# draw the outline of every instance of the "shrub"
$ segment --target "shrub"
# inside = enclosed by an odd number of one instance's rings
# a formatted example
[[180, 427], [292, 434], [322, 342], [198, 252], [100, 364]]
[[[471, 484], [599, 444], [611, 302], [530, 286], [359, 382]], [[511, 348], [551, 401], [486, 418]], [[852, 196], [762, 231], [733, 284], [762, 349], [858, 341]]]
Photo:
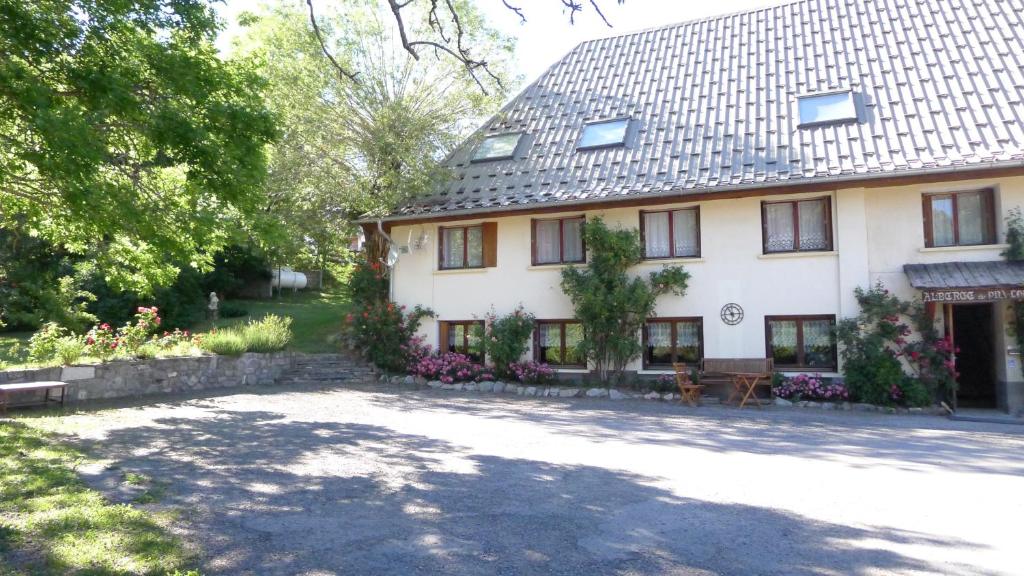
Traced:
[[240, 332], [247, 352], [272, 352], [284, 349], [291, 340], [292, 336], [291, 325], [292, 321], [291, 317], [283, 317], [271, 314], [258, 321], [251, 321], [241, 328]]
[[514, 379], [524, 384], [543, 385], [550, 384], [555, 379], [555, 373], [553, 369], [546, 364], [530, 361], [526, 362], [514, 363], [508, 365], [509, 371]]
[[31, 336], [28, 346], [28, 358], [30, 362], [39, 363], [46, 363], [51, 361], [56, 358], [61, 339], [65, 337], [69, 334], [68, 330], [54, 322], [47, 322], [37, 331]]
[[439, 355], [424, 357], [414, 364], [408, 367], [409, 372], [431, 380], [438, 380], [444, 383], [494, 380], [493, 373], [481, 365], [473, 362], [465, 355], [452, 352]]
[[[513, 312], [499, 318], [493, 311], [486, 316], [483, 333], [479, 334], [485, 356], [493, 363], [496, 374], [501, 377], [506, 378], [514, 376], [509, 366], [518, 361], [527, 351], [529, 344], [529, 339], [534, 327], [535, 316], [524, 311], [521, 304]], [[474, 329], [479, 332], [480, 327]]]
[[367, 262], [363, 256], [352, 268], [347, 286], [347, 292], [350, 297], [351, 302], [361, 307], [380, 302], [386, 301], [388, 297], [388, 280], [385, 268], [378, 262]]
[[612, 374], [620, 375], [626, 364], [642, 353], [642, 345], [637, 337], [646, 319], [653, 315], [657, 297], [667, 294], [684, 295], [690, 275], [680, 266], [666, 266], [644, 278], [629, 275], [628, 270], [642, 261], [642, 248], [637, 230], [610, 230], [599, 217], [584, 224], [583, 234], [590, 258], [584, 267], [571, 266], [562, 270], [561, 286], [573, 304], [575, 317], [583, 327], [584, 337], [578, 349], [594, 364], [599, 379], [606, 383]]
[[228, 356], [236, 356], [246, 352], [246, 344], [241, 334], [233, 330], [214, 330], [204, 335], [200, 343], [200, 347], [204, 350], [211, 353]]
[[[862, 313], [856, 318], [843, 320], [836, 327], [837, 338], [842, 348], [844, 382], [852, 399], [857, 401], [883, 405], [902, 403], [917, 406], [931, 404], [938, 393], [952, 393], [956, 386], [956, 374], [952, 356], [955, 351], [949, 341], [937, 335], [931, 320], [919, 302], [910, 303], [902, 301], [888, 291], [880, 283], [868, 290], [858, 288], [855, 292]], [[911, 341], [911, 321], [916, 329], [919, 339]]]
[[71, 365], [79, 362], [85, 351], [86, 347], [82, 338], [78, 336], [72, 335], [60, 338], [57, 342], [55, 353], [55, 358], [64, 366]]
[[355, 348], [380, 369], [392, 372], [398, 372], [408, 368], [408, 347], [412, 341], [423, 318], [434, 316], [431, 310], [417, 306], [409, 313], [405, 313], [405, 307], [386, 301], [378, 301], [359, 306], [345, 318], [351, 339]]
[[837, 382], [827, 382], [819, 375], [811, 376], [800, 374], [789, 378], [784, 377], [779, 381], [773, 376], [772, 386], [775, 396], [796, 401], [803, 400], [844, 401], [849, 399], [849, 392], [844, 384]]

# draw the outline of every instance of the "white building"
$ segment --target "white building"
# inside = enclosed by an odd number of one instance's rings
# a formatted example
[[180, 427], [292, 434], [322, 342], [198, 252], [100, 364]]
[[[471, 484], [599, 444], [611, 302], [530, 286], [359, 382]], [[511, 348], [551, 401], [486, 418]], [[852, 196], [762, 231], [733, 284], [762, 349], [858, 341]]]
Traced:
[[[636, 271], [641, 274], [670, 262], [683, 264], [692, 277], [685, 297], [663, 297], [644, 334], [646, 354], [629, 368], [640, 373], [666, 372], [670, 359], [773, 356], [779, 370], [837, 374], [837, 356], [829, 333], [835, 320], [858, 313], [853, 289], [880, 281], [906, 299], [923, 296], [940, 302], [935, 315], [960, 346], [961, 401], [1012, 409], [1024, 407], [1024, 384], [1008, 310], [1024, 272], [1001, 261], [1007, 211], [1024, 205], [1024, 4], [1019, 0], [809, 0], [755, 11], [695, 21], [581, 44], [516, 97], [447, 160], [454, 176], [444, 190], [405, 206], [382, 223], [402, 252], [393, 272], [393, 297], [399, 304], [430, 306], [438, 315], [421, 328], [428, 342], [443, 349], [465, 347], [465, 325], [489, 311], [510, 312], [520, 303], [538, 317], [534, 353], [566, 373], [586, 372], [568, 350], [578, 334], [569, 301], [560, 288], [561, 267], [586, 257], [579, 239], [579, 221], [600, 216], [610, 225], [641, 229], [648, 259]], [[726, 305], [743, 319], [722, 317]]]

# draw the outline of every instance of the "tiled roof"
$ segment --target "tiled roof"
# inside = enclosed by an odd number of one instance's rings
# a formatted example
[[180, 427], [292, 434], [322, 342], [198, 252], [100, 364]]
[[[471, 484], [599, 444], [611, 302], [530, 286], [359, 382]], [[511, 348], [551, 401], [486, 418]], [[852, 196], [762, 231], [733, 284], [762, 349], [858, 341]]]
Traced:
[[[402, 207], [394, 216], [418, 217], [651, 195], [686, 194], [831, 179], [843, 179], [1023, 163], [1024, 151], [1024, 0], [805, 0], [774, 7], [689, 22], [580, 44], [514, 99], [445, 161], [455, 176], [440, 192]], [[797, 95], [851, 88], [860, 102], [861, 123], [798, 128]], [[625, 115], [634, 119], [626, 147], [577, 152], [576, 144], [584, 122]], [[523, 130], [526, 135], [514, 159], [474, 163], [468, 160], [483, 136]]]
[[1024, 262], [990, 261], [980, 262], [955, 262], [928, 264], [904, 264], [904, 270], [912, 287], [922, 290], [980, 288], [1019, 288], [1024, 286]]

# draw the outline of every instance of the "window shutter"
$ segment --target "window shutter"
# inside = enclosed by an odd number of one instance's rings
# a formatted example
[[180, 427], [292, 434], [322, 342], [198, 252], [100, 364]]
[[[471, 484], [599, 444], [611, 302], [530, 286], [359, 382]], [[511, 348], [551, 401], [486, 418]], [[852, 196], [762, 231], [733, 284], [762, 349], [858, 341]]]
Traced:
[[439, 323], [439, 332], [440, 340], [438, 345], [438, 349], [443, 353], [448, 352], [449, 330], [449, 323], [443, 321]]
[[497, 222], [486, 222], [482, 224], [483, 238], [483, 263], [484, 267], [497, 267]]

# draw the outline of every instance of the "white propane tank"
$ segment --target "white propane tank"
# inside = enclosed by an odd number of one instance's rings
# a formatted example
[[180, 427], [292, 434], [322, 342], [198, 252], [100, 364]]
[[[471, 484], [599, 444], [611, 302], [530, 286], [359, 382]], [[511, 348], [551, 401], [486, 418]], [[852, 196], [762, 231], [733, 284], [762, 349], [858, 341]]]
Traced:
[[296, 272], [288, 268], [273, 269], [272, 286], [280, 290], [285, 289], [299, 290], [307, 287], [307, 278], [305, 274], [300, 272]]

